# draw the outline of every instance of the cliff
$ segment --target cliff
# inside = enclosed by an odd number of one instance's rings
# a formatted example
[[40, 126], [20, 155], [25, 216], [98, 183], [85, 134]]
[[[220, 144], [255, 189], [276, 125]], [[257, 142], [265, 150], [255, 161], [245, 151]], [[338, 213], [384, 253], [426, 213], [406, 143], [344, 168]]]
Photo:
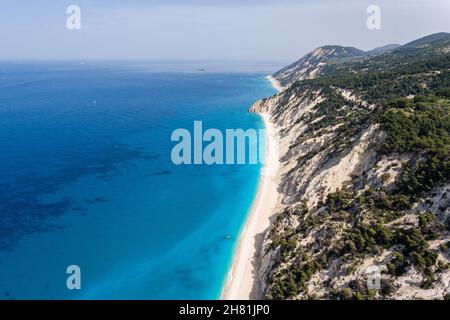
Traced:
[[[318, 49], [274, 75], [287, 89], [272, 97], [256, 102], [250, 111], [268, 115], [278, 130], [280, 137], [280, 179], [278, 188], [281, 200], [259, 256], [258, 276], [266, 299], [441, 299], [449, 296], [450, 290], [450, 69], [450, 34], [441, 34], [418, 40], [405, 46], [381, 50], [384, 54], [364, 55], [354, 50], [341, 51], [340, 62], [325, 66], [336, 48]], [[376, 283], [373, 287], [367, 284], [368, 280]], [[342, 60], [351, 56], [359, 59]]]

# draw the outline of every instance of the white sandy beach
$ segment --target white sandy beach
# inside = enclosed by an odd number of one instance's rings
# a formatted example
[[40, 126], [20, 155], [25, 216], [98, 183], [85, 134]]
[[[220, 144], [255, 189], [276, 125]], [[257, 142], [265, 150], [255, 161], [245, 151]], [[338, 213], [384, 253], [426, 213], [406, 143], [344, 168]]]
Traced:
[[281, 81], [279, 81], [272, 76], [270, 75], [266, 77], [271, 83], [274, 88], [279, 92], [283, 91], [284, 89], [280, 82]]
[[264, 114], [262, 116], [265, 124], [266, 132], [266, 149], [265, 160], [260, 179], [258, 190], [250, 212], [245, 225], [241, 233], [238, 245], [234, 254], [233, 263], [220, 298], [224, 300], [237, 300], [258, 299], [260, 292], [255, 276], [257, 270], [254, 258], [258, 253], [256, 248], [260, 248], [262, 239], [261, 234], [265, 232], [270, 225], [270, 218], [273, 214], [278, 199], [277, 184], [277, 177], [279, 165], [279, 158], [277, 142], [275, 138], [276, 132], [275, 128], [268, 115]]

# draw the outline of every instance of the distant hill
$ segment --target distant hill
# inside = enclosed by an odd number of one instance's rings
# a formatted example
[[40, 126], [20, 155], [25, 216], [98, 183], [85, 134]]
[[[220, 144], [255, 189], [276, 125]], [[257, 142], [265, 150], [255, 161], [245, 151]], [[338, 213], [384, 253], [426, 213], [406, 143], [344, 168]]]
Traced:
[[442, 32], [426, 36], [408, 43], [402, 46], [401, 48], [419, 48], [436, 45], [441, 45], [444, 43], [450, 43], [450, 33]]
[[284, 87], [288, 86], [298, 80], [314, 79], [317, 76], [328, 61], [348, 59], [356, 57], [361, 57], [365, 55], [365, 52], [353, 47], [345, 47], [334, 45], [329, 45], [327, 46], [320, 47], [309, 53], [297, 61], [279, 71], [273, 75], [281, 84]]
[[278, 80], [283, 87], [287, 88], [295, 82], [304, 80], [313, 79], [323, 74], [326, 65], [347, 62], [355, 60], [367, 59], [375, 57], [386, 53], [407, 50], [423, 49], [432, 50], [439, 50], [445, 53], [450, 52], [450, 33], [442, 32], [423, 37], [403, 45], [395, 44], [391, 44], [373, 49], [365, 52], [359, 49], [352, 47], [346, 47], [335, 45], [329, 45], [320, 47], [307, 54], [297, 61], [275, 73], [273, 77]]
[[374, 56], [382, 54], [388, 52], [392, 51], [402, 46], [399, 44], [390, 44], [388, 45], [383, 46], [367, 51], [366, 50], [366, 54], [370, 56]]

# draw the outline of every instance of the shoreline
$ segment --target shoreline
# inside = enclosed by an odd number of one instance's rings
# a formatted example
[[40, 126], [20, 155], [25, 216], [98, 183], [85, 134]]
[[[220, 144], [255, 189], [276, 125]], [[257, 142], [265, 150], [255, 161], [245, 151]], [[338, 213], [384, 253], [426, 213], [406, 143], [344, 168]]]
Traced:
[[[261, 298], [261, 292], [258, 279], [255, 276], [257, 272], [258, 263], [255, 259], [259, 253], [265, 233], [270, 226], [270, 219], [274, 212], [278, 200], [277, 179], [279, 164], [278, 146], [275, 138], [276, 132], [274, 124], [270, 120], [269, 114], [260, 114], [264, 122], [266, 131], [266, 142], [265, 158], [256, 195], [251, 207], [249, 214], [239, 237], [238, 243], [233, 255], [232, 265], [229, 272], [220, 296], [222, 300], [240, 300], [257, 299]], [[280, 91], [268, 77], [267, 77], [277, 91]]]
[[273, 77], [273, 76], [270, 75], [265, 78], [268, 79], [272, 85], [278, 92], [278, 93], [283, 91], [284, 89], [284, 88], [278, 80]]

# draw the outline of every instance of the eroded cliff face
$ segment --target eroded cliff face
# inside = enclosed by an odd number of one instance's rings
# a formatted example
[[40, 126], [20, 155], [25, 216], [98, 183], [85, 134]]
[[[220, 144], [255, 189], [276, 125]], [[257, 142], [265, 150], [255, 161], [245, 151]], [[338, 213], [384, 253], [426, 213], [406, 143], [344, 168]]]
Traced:
[[[396, 299], [409, 298], [442, 299], [450, 290], [449, 254], [443, 248], [450, 238], [448, 232], [436, 225], [447, 223], [449, 215], [450, 185], [436, 187], [428, 195], [414, 201], [412, 206], [402, 203], [403, 199], [394, 192], [402, 176], [405, 164], [418, 160], [416, 155], [407, 152], [399, 153], [387, 153], [382, 151], [387, 135], [377, 120], [380, 106], [365, 101], [350, 90], [334, 86], [322, 88], [305, 83], [290, 88], [272, 97], [256, 102], [249, 111], [268, 115], [277, 128], [280, 138], [280, 163], [279, 184], [280, 202], [271, 227], [266, 236], [260, 257], [258, 276], [266, 299], [308, 299], [379, 298]], [[401, 243], [389, 240], [394, 237], [415, 237], [416, 228], [439, 230], [438, 235], [428, 244], [423, 258], [427, 260], [427, 255], [436, 255], [433, 266], [424, 271], [418, 263], [406, 264], [408, 251], [404, 250]], [[423, 222], [423, 215], [430, 211], [437, 219]], [[386, 246], [372, 239], [367, 233], [375, 237], [386, 237]], [[367, 281], [374, 281], [374, 287], [369, 287]]]

